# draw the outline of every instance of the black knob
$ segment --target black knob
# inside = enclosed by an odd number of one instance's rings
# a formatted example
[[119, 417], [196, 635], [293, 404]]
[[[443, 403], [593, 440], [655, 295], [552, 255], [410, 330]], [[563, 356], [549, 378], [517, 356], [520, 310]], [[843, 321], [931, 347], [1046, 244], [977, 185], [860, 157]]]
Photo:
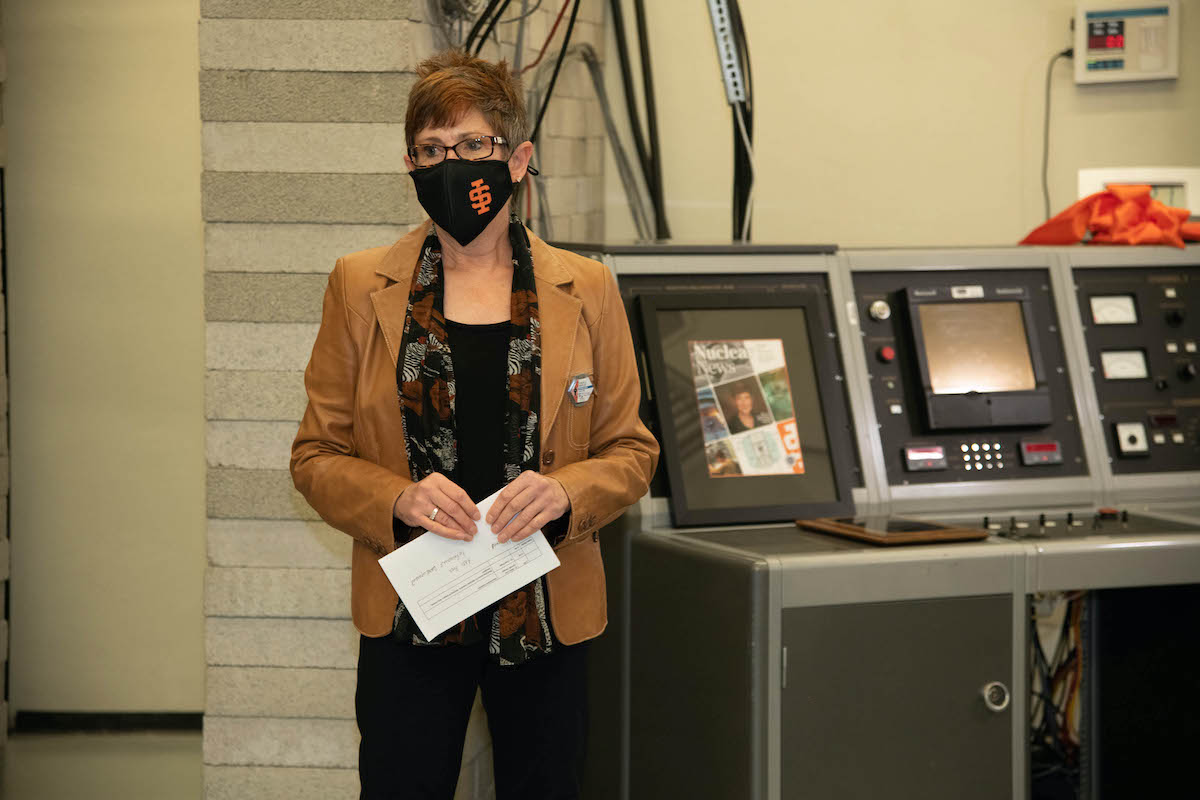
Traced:
[[1155, 386], [1156, 390], [1161, 391], [1166, 391], [1169, 387], [1169, 382], [1162, 378], [1158, 378], [1155, 382]]
[[1166, 312], [1165, 317], [1167, 324], [1173, 327], [1179, 327], [1184, 322], [1186, 315], [1184, 309], [1171, 309]]
[[1180, 379], [1187, 381], [1194, 380], [1197, 376], [1198, 372], [1196, 364], [1192, 362], [1187, 362], [1178, 368], [1177, 373]]

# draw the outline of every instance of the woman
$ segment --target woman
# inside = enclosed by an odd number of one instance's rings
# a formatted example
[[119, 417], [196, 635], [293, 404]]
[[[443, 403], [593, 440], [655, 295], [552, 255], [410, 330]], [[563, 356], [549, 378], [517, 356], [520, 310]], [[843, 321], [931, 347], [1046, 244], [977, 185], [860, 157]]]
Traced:
[[[343, 256], [330, 274], [319, 332], [305, 376], [309, 402], [293, 447], [291, 467], [296, 487], [328, 523], [354, 537], [351, 607], [360, 638], [356, 711], [361, 737], [359, 764], [363, 798], [446, 798], [454, 795], [466, 726], [477, 687], [481, 689], [491, 731], [497, 798], [576, 797], [586, 729], [585, 687], [586, 643], [606, 626], [606, 598], [597, 532], [645, 493], [657, 461], [658, 445], [638, 419], [639, 386], [626, 316], [612, 275], [599, 263], [548, 246], [511, 217], [511, 188], [526, 175], [531, 154], [519, 84], [505, 64], [491, 64], [459, 52], [446, 52], [421, 64], [406, 115], [407, 166], [430, 221], [390, 246]], [[502, 541], [519, 541], [541, 528], [556, 550], [561, 567], [426, 643], [376, 561], [425, 530], [452, 539], [471, 539], [481, 517], [475, 503], [503, 488], [487, 517]]]
[[770, 423], [773, 419], [763, 410], [755, 410], [756, 403], [749, 389], [745, 388], [738, 388], [733, 395], [733, 402], [735, 413], [730, 415], [728, 420], [730, 432], [736, 434]]

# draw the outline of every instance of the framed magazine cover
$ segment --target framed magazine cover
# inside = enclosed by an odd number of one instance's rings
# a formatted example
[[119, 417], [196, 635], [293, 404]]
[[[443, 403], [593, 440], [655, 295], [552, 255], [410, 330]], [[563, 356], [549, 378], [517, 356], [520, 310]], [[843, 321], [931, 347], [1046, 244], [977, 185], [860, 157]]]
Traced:
[[639, 301], [649, 363], [650, 381], [661, 430], [662, 458], [669, 484], [673, 518], [677, 525], [756, 523], [850, 514], [852, 456], [845, 448], [830, 445], [845, 440], [846, 404], [834, 352], [819, 321], [823, 296], [812, 290], [731, 293], [727, 294], [641, 295]]

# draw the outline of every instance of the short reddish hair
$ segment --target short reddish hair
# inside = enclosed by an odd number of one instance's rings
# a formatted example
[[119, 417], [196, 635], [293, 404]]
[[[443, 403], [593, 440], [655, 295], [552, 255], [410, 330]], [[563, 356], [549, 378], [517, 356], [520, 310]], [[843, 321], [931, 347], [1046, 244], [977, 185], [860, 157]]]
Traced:
[[511, 149], [527, 140], [527, 125], [520, 80], [510, 69], [507, 62], [491, 63], [456, 48], [439, 53], [420, 63], [417, 68], [418, 79], [410, 91], [405, 122], [406, 143], [412, 147], [416, 133], [428, 127], [438, 128], [452, 125], [473, 109], [481, 112], [499, 135], [505, 138]]

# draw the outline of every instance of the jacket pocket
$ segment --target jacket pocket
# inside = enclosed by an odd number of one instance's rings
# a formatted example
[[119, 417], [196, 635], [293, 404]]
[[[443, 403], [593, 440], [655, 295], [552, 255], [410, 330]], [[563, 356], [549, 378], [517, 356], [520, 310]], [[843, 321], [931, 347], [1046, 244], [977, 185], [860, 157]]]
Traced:
[[576, 406], [572, 403], [568, 406], [567, 422], [568, 441], [573, 448], [582, 451], [585, 456], [590, 440], [591, 417], [594, 400], [590, 399], [581, 406]]

